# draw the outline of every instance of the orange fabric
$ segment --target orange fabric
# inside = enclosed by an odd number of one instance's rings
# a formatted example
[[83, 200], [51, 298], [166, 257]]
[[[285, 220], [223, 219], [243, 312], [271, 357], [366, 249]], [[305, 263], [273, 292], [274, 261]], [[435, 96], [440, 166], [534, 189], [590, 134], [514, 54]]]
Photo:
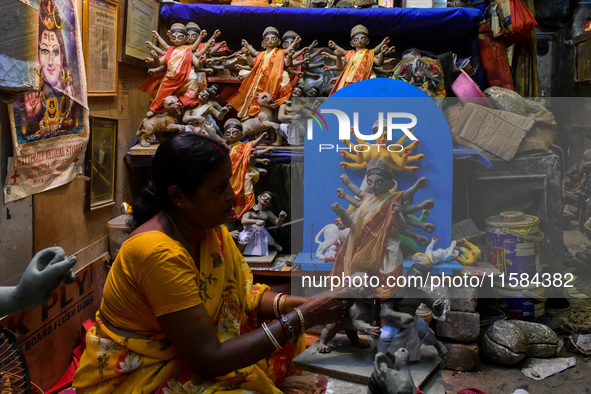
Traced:
[[387, 249], [390, 241], [390, 237], [395, 236], [394, 219], [392, 213], [392, 202], [400, 202], [403, 192], [397, 192], [393, 194], [378, 196], [371, 194], [366, 195], [356, 212], [351, 230], [336, 259], [331, 275], [339, 276], [343, 274], [349, 276], [361, 271], [379, 277], [381, 287], [376, 288], [375, 298], [391, 298], [399, 289], [392, 286], [387, 286], [386, 277], [391, 276], [398, 276], [403, 274], [402, 259], [389, 263], [396, 264], [393, 270], [386, 272], [381, 271]]
[[253, 148], [253, 141], [246, 142], [248, 143], [238, 142], [232, 145], [230, 155], [232, 163], [232, 175], [230, 182], [236, 196], [233, 202], [237, 219], [241, 219], [244, 214], [253, 207], [255, 200], [254, 191], [246, 183], [250, 181], [247, 178], [247, 172], [249, 169], [248, 161], [250, 157], [250, 153]]
[[166, 68], [165, 72], [156, 73], [148, 77], [144, 83], [140, 86], [140, 90], [147, 92], [152, 100], [150, 110], [155, 113], [164, 113], [165, 110], [162, 104], [163, 99], [171, 95], [176, 95], [183, 104], [183, 106], [194, 105], [198, 103], [196, 87], [191, 86], [190, 76], [192, 69], [192, 63], [193, 55], [191, 46], [186, 45], [176, 47], [172, 46], [168, 48], [164, 61]]
[[363, 49], [358, 52], [355, 50], [350, 50], [346, 52], [344, 61], [345, 65], [334, 86], [329, 95], [330, 96], [338, 90], [350, 84], [363, 80], [369, 79], [372, 74], [373, 69], [374, 53], [374, 49]]
[[254, 66], [239, 88], [237, 93], [232, 96], [228, 101], [238, 112], [238, 116], [242, 118], [247, 116], [256, 117], [260, 111], [256, 98], [256, 94], [264, 92], [270, 93], [275, 100], [275, 105], [278, 106], [286, 102], [291, 95], [292, 87], [289, 82], [283, 85], [284, 59], [284, 50], [276, 48], [269, 52], [265, 51], [261, 52], [256, 56]]

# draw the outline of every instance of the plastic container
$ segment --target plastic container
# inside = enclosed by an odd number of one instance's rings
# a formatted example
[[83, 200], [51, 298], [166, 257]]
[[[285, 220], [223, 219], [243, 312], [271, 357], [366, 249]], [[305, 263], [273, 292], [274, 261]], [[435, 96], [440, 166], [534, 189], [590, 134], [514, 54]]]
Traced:
[[495, 216], [486, 218], [485, 221], [487, 228], [487, 250], [490, 263], [498, 268], [500, 272], [505, 272], [507, 276], [513, 273], [517, 274], [526, 273], [531, 277], [537, 273], [539, 268], [539, 261], [540, 243], [543, 239], [544, 235], [539, 229], [539, 220], [536, 216], [528, 215], [518, 211], [508, 211]]
[[472, 103], [488, 107], [490, 108], [491, 106], [488, 100], [482, 91], [467, 73], [462, 69], [460, 69], [460, 73], [451, 85], [452, 90], [462, 103]]
[[107, 225], [109, 233], [109, 249], [111, 260], [114, 261], [120, 248], [122, 244], [128, 237], [131, 231], [129, 227], [126, 222], [132, 215], [121, 215], [108, 221]]
[[545, 304], [547, 300], [544, 296], [544, 289], [535, 287], [529, 288], [502, 288], [496, 287], [496, 293], [499, 298], [497, 306], [504, 312], [508, 319], [529, 321], [534, 322], [543, 323], [545, 316]]

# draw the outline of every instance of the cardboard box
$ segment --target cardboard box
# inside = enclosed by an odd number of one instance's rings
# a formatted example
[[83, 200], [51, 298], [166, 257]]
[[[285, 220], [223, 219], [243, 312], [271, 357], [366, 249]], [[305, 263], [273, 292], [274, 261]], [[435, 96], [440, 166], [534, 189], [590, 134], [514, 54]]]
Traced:
[[535, 120], [506, 111], [490, 109], [473, 103], [467, 103], [464, 107], [453, 128], [452, 133], [457, 135], [486, 150], [500, 157], [505, 160], [511, 160], [517, 151], [528, 130], [530, 130], [534, 124]]

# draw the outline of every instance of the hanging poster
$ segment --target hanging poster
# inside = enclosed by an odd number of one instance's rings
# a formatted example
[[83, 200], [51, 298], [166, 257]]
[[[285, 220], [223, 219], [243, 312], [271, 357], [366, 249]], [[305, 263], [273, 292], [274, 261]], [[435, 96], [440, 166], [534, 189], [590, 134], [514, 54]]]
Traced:
[[86, 81], [78, 16], [73, 0], [33, 0], [30, 5], [39, 9], [33, 20], [25, 22], [39, 26], [37, 34], [22, 42], [23, 54], [36, 54], [36, 58], [28, 59], [39, 63], [36, 71], [40, 89], [19, 95], [10, 105], [9, 114], [11, 122], [14, 147], [14, 156], [9, 158], [4, 190], [4, 199], [6, 203], [68, 183], [78, 174], [83, 172], [84, 155], [88, 138], [88, 118]]

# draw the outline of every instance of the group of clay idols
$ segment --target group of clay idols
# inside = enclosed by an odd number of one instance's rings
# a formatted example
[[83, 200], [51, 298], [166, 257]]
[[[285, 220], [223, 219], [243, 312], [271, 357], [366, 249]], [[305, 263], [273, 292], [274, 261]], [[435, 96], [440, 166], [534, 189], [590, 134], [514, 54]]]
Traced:
[[[244, 39], [240, 50], [231, 53], [225, 41], [215, 42], [221, 33], [217, 29], [211, 37], [194, 22], [184, 23], [174, 23], [168, 31], [170, 45], [154, 30], [153, 35], [158, 44], [147, 41], [146, 46], [151, 50], [151, 56], [145, 60], [155, 66], [148, 70], [149, 76], [140, 88], [149, 94], [151, 100], [150, 109], [137, 132], [141, 146], [149, 146], [152, 137], [165, 138], [161, 133], [192, 132], [204, 133], [221, 140], [226, 138], [219, 126], [233, 108], [236, 112], [236, 118], [243, 122], [242, 137], [248, 137], [268, 131], [269, 142], [275, 145], [301, 145], [305, 132], [304, 121], [291, 101], [292, 97], [325, 97], [352, 83], [379, 75], [388, 76], [394, 72], [386, 69], [397, 61], [390, 56], [394, 51], [394, 47], [389, 47], [389, 38], [385, 38], [373, 49], [366, 48], [370, 42], [368, 29], [360, 24], [351, 29], [351, 50], [346, 50], [329, 40], [327, 48], [315, 49], [319, 44], [317, 39], [306, 47], [300, 48], [301, 38], [294, 30], [281, 34], [273, 26], [263, 30], [262, 50], [258, 51]], [[420, 87], [442, 79], [441, 72], [420, 60], [411, 68], [412, 78], [407, 81]], [[210, 76], [238, 77], [242, 82], [235, 94], [223, 106], [215, 100], [220, 94], [220, 87], [207, 81]]]

